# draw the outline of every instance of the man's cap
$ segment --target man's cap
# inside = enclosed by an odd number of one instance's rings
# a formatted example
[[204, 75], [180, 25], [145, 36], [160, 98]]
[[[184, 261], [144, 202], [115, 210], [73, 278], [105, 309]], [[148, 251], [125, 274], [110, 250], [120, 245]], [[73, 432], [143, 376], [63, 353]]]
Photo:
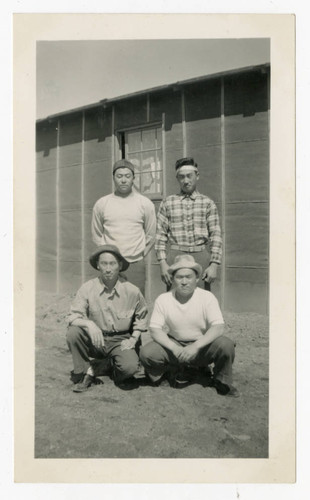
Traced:
[[197, 164], [195, 161], [193, 157], [184, 157], [186, 158], [182, 158], [176, 161], [175, 168], [177, 172], [182, 166], [191, 166], [196, 168], [197, 170], [198, 168]]
[[188, 254], [182, 254], [176, 256], [174, 262], [168, 269], [169, 274], [173, 275], [174, 273], [180, 269], [186, 268], [194, 270], [198, 275], [198, 277], [200, 277], [202, 273], [202, 267], [197, 263], [192, 255]]
[[90, 256], [89, 261], [91, 265], [94, 269], [97, 269], [97, 264], [98, 258], [101, 254], [106, 252], [111, 253], [117, 257], [122, 263], [122, 269], [120, 270], [124, 271], [127, 270], [129, 266], [129, 262], [122, 256], [118, 248], [114, 245], [100, 245]]
[[125, 159], [121, 159], [114, 163], [113, 170], [113, 175], [117, 169], [122, 168], [127, 168], [131, 170], [134, 175], [135, 173], [134, 166], [130, 161]]

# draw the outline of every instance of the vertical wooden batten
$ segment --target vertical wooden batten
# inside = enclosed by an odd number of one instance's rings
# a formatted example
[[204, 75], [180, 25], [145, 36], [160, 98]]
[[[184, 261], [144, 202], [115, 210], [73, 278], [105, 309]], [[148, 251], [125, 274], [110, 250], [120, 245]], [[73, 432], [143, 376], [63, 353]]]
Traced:
[[187, 155], [187, 145], [186, 126], [185, 107], [185, 94], [183, 89], [182, 88], [181, 95], [181, 103], [182, 123], [182, 133], [183, 153], [183, 157], [186, 157]]
[[81, 156], [81, 283], [83, 284], [85, 280], [85, 111], [83, 111], [82, 116], [82, 133]]
[[146, 98], [146, 118], [147, 124], [150, 120], [150, 95], [151, 94], [147, 93]]
[[60, 119], [58, 119], [57, 124], [57, 128], [56, 161], [56, 293], [59, 293], [60, 283], [60, 171], [59, 167], [60, 159]]
[[[112, 171], [114, 163], [115, 163], [115, 108], [113, 104], [112, 108], [111, 131], [111, 161], [112, 159], [111, 171]], [[112, 174], [112, 186], [111, 188], [113, 193], [114, 189], [113, 176]]]
[[221, 223], [222, 235], [223, 247], [221, 269], [221, 275], [220, 298], [221, 308], [224, 309], [225, 307], [225, 297], [226, 275], [226, 208], [226, 180], [225, 175], [226, 159], [225, 136], [225, 96], [224, 79], [222, 76], [221, 81], [221, 119], [220, 123], [221, 139], [221, 205], [222, 219]]
[[[145, 259], [145, 267], [146, 271], [145, 276], [145, 296], [147, 303], [150, 303], [151, 299], [151, 252], [149, 252]], [[150, 119], [150, 96], [148, 92], [146, 95], [146, 122], [149, 123]]]
[[165, 126], [165, 113], [162, 113], [162, 152], [163, 172], [163, 197], [166, 197], [167, 191], [166, 171], [166, 145]]

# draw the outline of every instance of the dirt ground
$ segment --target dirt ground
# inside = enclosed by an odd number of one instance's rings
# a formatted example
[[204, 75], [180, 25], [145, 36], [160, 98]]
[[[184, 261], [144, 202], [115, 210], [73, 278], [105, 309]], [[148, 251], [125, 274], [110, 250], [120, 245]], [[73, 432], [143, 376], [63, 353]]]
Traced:
[[37, 299], [36, 344], [35, 442], [35, 458], [264, 458], [268, 456], [268, 317], [248, 312], [244, 314], [228, 313], [224, 315], [226, 323], [226, 335], [236, 341], [236, 356], [234, 366], [234, 384], [242, 394], [238, 399], [219, 396], [213, 387], [206, 387], [203, 380], [181, 389], [172, 388], [166, 381], [159, 388], [142, 385], [128, 392], [117, 388], [108, 376], [103, 376], [104, 385], [96, 386], [81, 394], [73, 393], [69, 377], [72, 364], [65, 338], [66, 330], [65, 318], [73, 295], [60, 295], [39, 293]]

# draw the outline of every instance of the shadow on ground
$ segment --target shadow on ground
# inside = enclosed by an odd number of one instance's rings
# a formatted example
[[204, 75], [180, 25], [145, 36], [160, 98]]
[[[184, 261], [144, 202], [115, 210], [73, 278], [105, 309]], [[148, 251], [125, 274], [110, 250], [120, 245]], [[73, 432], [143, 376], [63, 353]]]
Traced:
[[130, 391], [121, 391], [108, 376], [103, 376], [104, 385], [96, 386], [81, 394], [72, 392], [72, 384], [69, 379], [72, 363], [65, 339], [66, 326], [65, 319], [72, 297], [40, 293], [37, 299], [36, 344], [35, 440], [35, 458], [264, 458], [268, 457], [268, 317], [255, 314], [225, 313], [226, 329], [225, 334], [237, 342], [234, 369], [234, 382], [241, 394], [241, 398], [233, 399], [219, 396], [212, 387], [206, 387], [204, 383], [195, 383], [182, 389], [174, 389], [166, 383], [157, 388], [141, 384], [137, 389]]

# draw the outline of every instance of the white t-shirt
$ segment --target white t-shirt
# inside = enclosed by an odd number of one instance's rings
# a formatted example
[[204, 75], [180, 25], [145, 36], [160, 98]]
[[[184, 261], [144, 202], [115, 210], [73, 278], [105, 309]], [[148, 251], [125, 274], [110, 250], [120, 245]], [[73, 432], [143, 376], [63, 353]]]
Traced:
[[195, 341], [207, 332], [210, 326], [224, 324], [223, 317], [216, 297], [210, 292], [197, 287], [192, 296], [186, 303], [182, 304], [176, 299], [174, 290], [160, 295], [156, 300], [150, 322], [150, 327], [163, 329], [168, 332], [170, 336], [182, 341]]
[[149, 199], [139, 193], [132, 191], [128, 196], [124, 197], [118, 196], [113, 193], [103, 197], [98, 200], [93, 208], [92, 225], [92, 235], [94, 243], [98, 245], [112, 244], [117, 246], [124, 257], [130, 262], [134, 262], [142, 259], [145, 248], [155, 237], [156, 225], [156, 218], [154, 205]]

